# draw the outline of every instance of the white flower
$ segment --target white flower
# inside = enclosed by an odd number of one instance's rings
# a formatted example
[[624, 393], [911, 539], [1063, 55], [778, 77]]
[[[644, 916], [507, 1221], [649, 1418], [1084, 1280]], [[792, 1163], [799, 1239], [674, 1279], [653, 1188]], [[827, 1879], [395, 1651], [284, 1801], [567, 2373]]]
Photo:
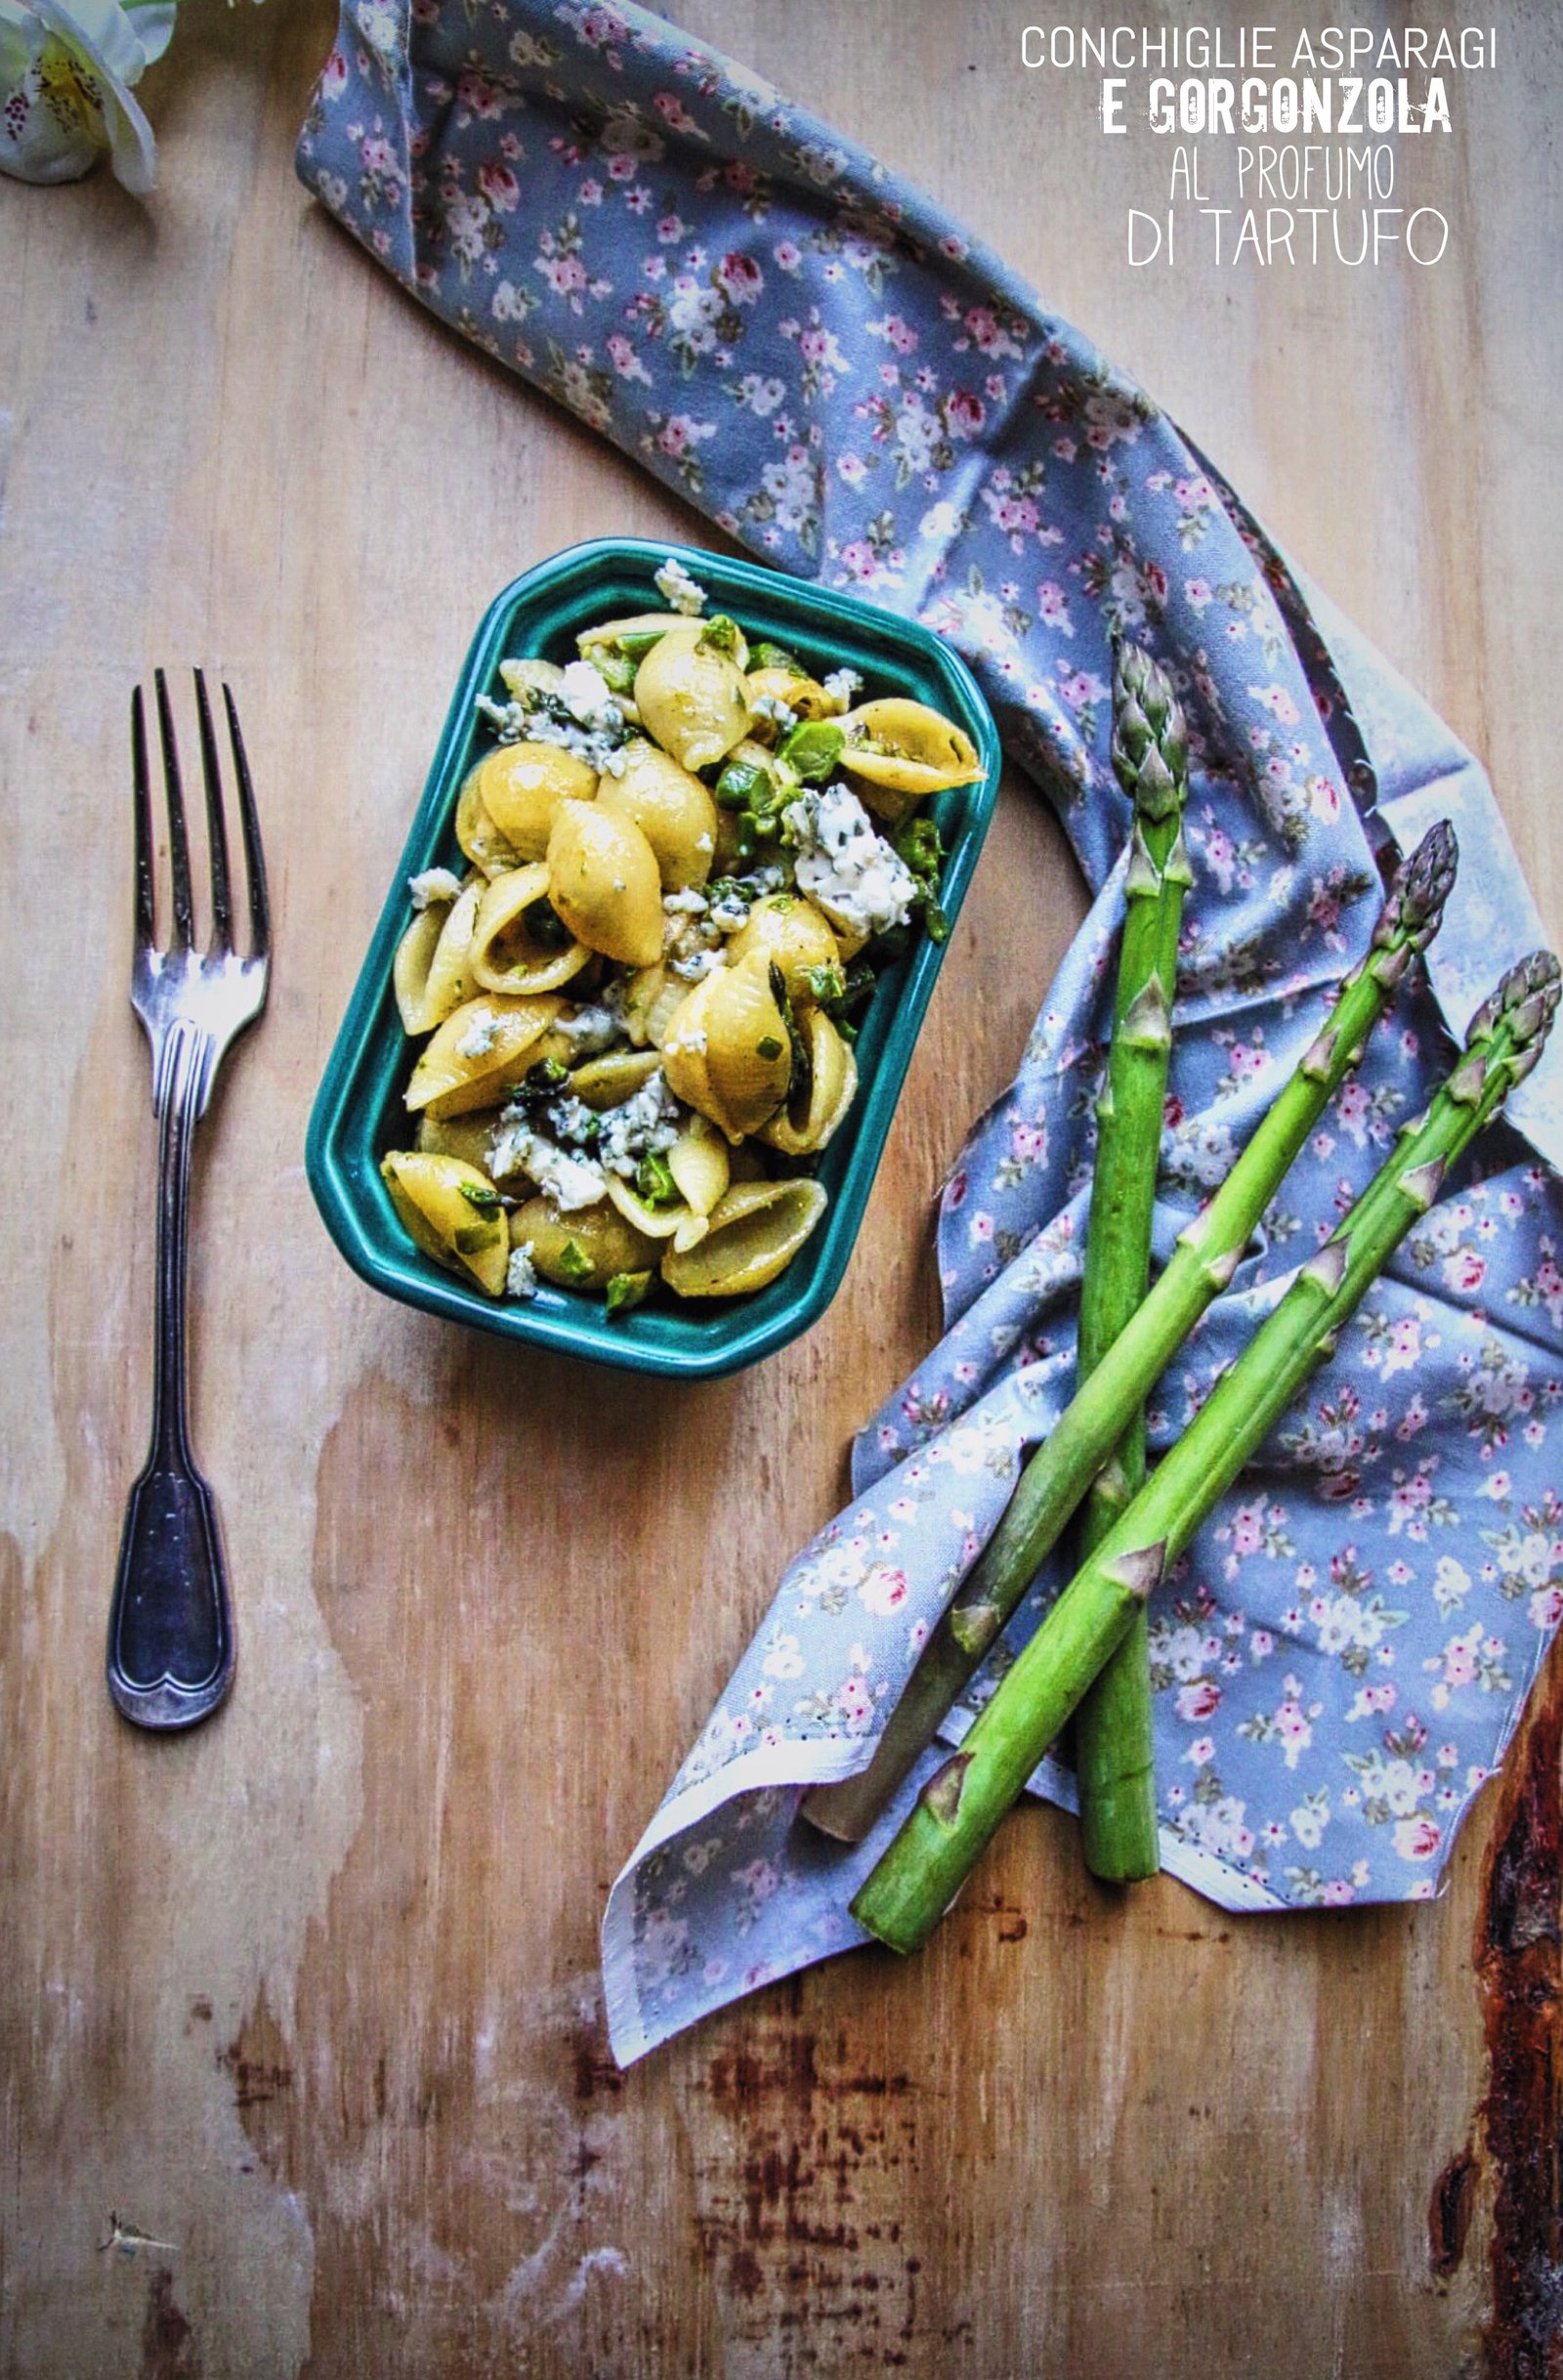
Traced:
[[908, 1583], [903, 1570], [876, 1563], [870, 1568], [858, 1590], [860, 1598], [867, 1610], [876, 1617], [890, 1617], [905, 1601], [908, 1592]]
[[769, 1676], [785, 1679], [795, 1679], [803, 1674], [805, 1665], [798, 1648], [799, 1640], [794, 1634], [781, 1632], [776, 1636], [771, 1649], [762, 1665], [764, 1673]]
[[124, 8], [115, 0], [0, 0], [0, 170], [34, 184], [56, 184], [81, 178], [107, 152], [115, 176], [129, 192], [145, 196], [154, 180], [155, 141], [147, 117], [131, 95], [131, 87], [167, 47], [176, 21], [173, 0]]

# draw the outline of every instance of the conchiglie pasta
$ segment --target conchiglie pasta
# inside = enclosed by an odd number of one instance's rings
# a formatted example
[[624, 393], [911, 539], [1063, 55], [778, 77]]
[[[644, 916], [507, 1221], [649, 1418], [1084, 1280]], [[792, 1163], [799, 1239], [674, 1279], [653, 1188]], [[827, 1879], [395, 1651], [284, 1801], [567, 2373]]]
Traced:
[[513, 700], [524, 702], [558, 694], [564, 682], [564, 672], [560, 665], [539, 658], [501, 660], [499, 674], [507, 692]]
[[591, 626], [576, 636], [578, 657], [600, 667], [603, 658], [620, 655], [639, 660], [662, 635], [671, 629], [689, 625], [686, 615], [670, 611], [655, 611], [619, 616]]
[[416, 914], [401, 938], [393, 963], [393, 988], [404, 1031], [410, 1035], [431, 1029], [441, 1020], [438, 1015], [424, 1013], [429, 967], [448, 912], [450, 904], [431, 904]]
[[906, 698], [886, 698], [868, 701], [844, 714], [840, 722], [847, 739], [841, 761], [853, 774], [868, 783], [918, 797], [979, 781], [983, 773], [977, 749], [963, 730], [926, 704]]
[[423, 1153], [456, 1157], [492, 1177], [491, 1169], [493, 1136], [500, 1118], [497, 1106], [447, 1117], [434, 1117], [426, 1111], [419, 1118], [416, 1148]]
[[729, 948], [734, 964], [757, 951], [781, 967], [789, 999], [799, 1008], [819, 999], [815, 978], [824, 970], [837, 970], [841, 955], [838, 937], [821, 912], [802, 894], [784, 893], [765, 897], [751, 907], [746, 922], [733, 938]]
[[521, 1205], [510, 1216], [510, 1247], [527, 1250], [536, 1273], [562, 1287], [602, 1292], [613, 1277], [654, 1269], [657, 1256], [657, 1247], [605, 1199], [595, 1206], [564, 1214], [543, 1195]]
[[486, 876], [491, 877], [521, 865], [523, 856], [498, 829], [485, 805], [479, 782], [481, 764], [468, 775], [459, 792], [454, 822], [456, 837], [464, 856]]
[[697, 1112], [691, 1116], [666, 1155], [669, 1171], [688, 1208], [697, 1215], [707, 1216], [726, 1190], [732, 1177], [732, 1163], [725, 1137], [708, 1119]]
[[761, 1138], [786, 1156], [814, 1155], [824, 1149], [847, 1113], [857, 1088], [857, 1068], [853, 1053], [830, 1020], [817, 1007], [801, 1016], [800, 1028], [808, 1053], [808, 1068], [798, 1069], [786, 1102], [761, 1129]]
[[634, 682], [634, 698], [642, 723], [654, 739], [684, 767], [696, 772], [722, 760], [749, 732], [754, 717], [742, 670], [732, 657], [710, 641], [702, 623], [684, 623], [661, 636], [640, 664]]
[[569, 1080], [569, 1092], [594, 1110], [607, 1113], [643, 1089], [661, 1063], [655, 1048], [641, 1050], [617, 1050], [596, 1057], [573, 1069]]
[[597, 774], [582, 758], [554, 744], [523, 741], [500, 746], [480, 763], [468, 781], [501, 842], [522, 861], [539, 862], [544, 857], [557, 814], [565, 801], [589, 802], [597, 790]]
[[739, 963], [707, 975], [679, 1007], [663, 1036], [662, 1051], [665, 1076], [674, 1095], [708, 1118], [735, 1143], [755, 1130], [775, 1113], [788, 1090], [792, 1061], [787, 1024], [773, 988], [771, 962], [761, 950]]
[[683, 1297], [727, 1296], [749, 1293], [769, 1285], [786, 1268], [818, 1223], [827, 1204], [827, 1193], [818, 1181], [806, 1179], [742, 1184], [730, 1190], [709, 1216], [709, 1228], [695, 1247], [682, 1252], [675, 1249], [662, 1258], [662, 1279]]
[[484, 1171], [454, 1156], [416, 1152], [395, 1152], [386, 1157], [380, 1169], [393, 1205], [414, 1244], [438, 1262], [472, 1277], [489, 1296], [498, 1296], [504, 1289], [509, 1254], [509, 1236], [499, 1195]]
[[813, 642], [807, 661], [717, 611], [672, 557], [655, 579], [671, 608], [626, 611], [578, 630], [570, 661], [521, 655], [498, 664], [510, 710], [480, 697], [479, 711], [499, 732], [460, 784], [451, 824], [470, 871], [463, 886], [444, 870], [425, 870], [392, 969], [398, 1013], [420, 1044], [404, 1090], [409, 1147], [384, 1159], [385, 1189], [415, 1246], [489, 1296], [529, 1297], [540, 1281], [604, 1299], [609, 1316], [629, 1315], [649, 1289], [670, 1299], [742, 1297], [776, 1280], [816, 1229], [828, 1202], [812, 1165], [842, 1128], [859, 1090], [854, 1029], [879, 970], [905, 948], [905, 928], [939, 930], [939, 837], [919, 829], [889, 856], [857, 806], [873, 810], [889, 842], [925, 795], [977, 781], [980, 758], [963, 727], [884, 680], [853, 708], [859, 676]]
[[514, 997], [487, 993], [465, 1002], [441, 1024], [422, 1052], [405, 1093], [406, 1108], [444, 1118], [495, 1104], [534, 1060], [536, 1043], [563, 1005], [553, 995]]
[[581, 943], [608, 957], [637, 968], [655, 963], [661, 954], [664, 925], [657, 862], [648, 838], [631, 820], [603, 810], [599, 804], [568, 801], [559, 808], [548, 842], [547, 869], [550, 901], [570, 933]]
[[820, 683], [800, 669], [793, 670], [772, 665], [746, 673], [751, 702], [769, 700], [785, 704], [799, 720], [817, 720], [831, 716], [840, 710], [841, 705]]
[[638, 970], [624, 983], [620, 1002], [623, 1029], [630, 1043], [637, 1048], [661, 1046], [668, 1025], [688, 995], [689, 986], [659, 960], [653, 965]]
[[557, 989], [577, 975], [592, 957], [585, 945], [570, 938], [548, 906], [549, 877], [546, 864], [537, 863], [493, 878], [482, 896], [473, 930], [469, 966], [479, 985], [490, 992], [532, 995]]
[[644, 833], [655, 856], [662, 887], [672, 892], [703, 885], [711, 871], [716, 845], [717, 812], [712, 796], [700, 780], [647, 739], [635, 740], [624, 748], [622, 771], [602, 777], [596, 802], [600, 810], [628, 819]]

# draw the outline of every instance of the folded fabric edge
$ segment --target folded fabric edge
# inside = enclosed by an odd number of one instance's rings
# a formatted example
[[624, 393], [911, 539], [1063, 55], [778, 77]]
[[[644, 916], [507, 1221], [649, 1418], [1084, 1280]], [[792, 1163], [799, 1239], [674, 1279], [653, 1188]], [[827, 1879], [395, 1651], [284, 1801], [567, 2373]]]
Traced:
[[[636, 1980], [634, 1939], [636, 1880], [643, 1865], [656, 1850], [746, 1794], [781, 1790], [799, 1801], [813, 1785], [837, 1783], [859, 1771], [872, 1739], [822, 1739], [815, 1743], [796, 1740], [744, 1754], [661, 1805], [612, 1887], [601, 1925], [600, 1947], [609, 2045], [619, 2069], [626, 2069], [670, 2037], [648, 2028]], [[1162, 1868], [1215, 1904], [1234, 1914], [1287, 1911], [1291, 1905], [1212, 1852], [1202, 1849], [1164, 1827], [1159, 1833]], [[936, 1749], [925, 1754], [869, 1843], [840, 1847], [838, 1865], [844, 1900], [878, 1858], [880, 1837], [887, 1838], [944, 1754]], [[1072, 1813], [1078, 1813], [1074, 1772], [1048, 1757], [1029, 1778], [1026, 1791]], [[844, 1916], [842, 1941], [824, 1952], [814, 1942], [800, 1946], [798, 1969], [868, 1944], [871, 1936]], [[756, 1987], [741, 1976], [700, 2012], [707, 2017], [748, 1995]], [[957, 1746], [975, 1717], [963, 1708], [950, 1716], [941, 1732], [944, 1744]], [[771, 1982], [782, 1979], [783, 1970], [766, 1977]]]
[[[610, 2046], [622, 2068], [656, 2046], [662, 2037], [647, 2033], [635, 1981], [633, 1942], [636, 1876], [645, 1862], [666, 1844], [745, 1794], [781, 1790], [799, 1798], [814, 1785], [839, 1783], [864, 1766], [865, 1741], [822, 1738], [814, 1742], [797, 1739], [740, 1754], [708, 1776], [662, 1802], [612, 1886], [601, 1927], [601, 1948]], [[843, 1846], [843, 1870], [871, 1864], [866, 1849]], [[871, 1938], [849, 1920], [850, 1934], [838, 1948], [857, 1948]], [[705, 2013], [747, 1994], [752, 1986], [740, 1980]], [[897, 1801], [908, 1800], [920, 1781], [914, 1777]], [[819, 1954], [811, 1949], [798, 1963], [811, 1965]]]

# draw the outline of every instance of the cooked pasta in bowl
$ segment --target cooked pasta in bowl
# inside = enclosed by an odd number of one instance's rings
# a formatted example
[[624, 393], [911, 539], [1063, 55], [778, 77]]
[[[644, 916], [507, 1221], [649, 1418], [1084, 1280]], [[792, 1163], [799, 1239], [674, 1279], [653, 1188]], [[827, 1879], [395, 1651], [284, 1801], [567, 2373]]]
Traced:
[[429, 1308], [612, 1362], [689, 1376], [729, 1371], [784, 1342], [823, 1312], [844, 1270], [921, 1014], [996, 793], [997, 738], [969, 673], [934, 636], [867, 606], [715, 556], [606, 540], [557, 558], [505, 592], [479, 631], [406, 854], [316, 1105], [309, 1173], [325, 1220], [351, 1262], [376, 1285]]

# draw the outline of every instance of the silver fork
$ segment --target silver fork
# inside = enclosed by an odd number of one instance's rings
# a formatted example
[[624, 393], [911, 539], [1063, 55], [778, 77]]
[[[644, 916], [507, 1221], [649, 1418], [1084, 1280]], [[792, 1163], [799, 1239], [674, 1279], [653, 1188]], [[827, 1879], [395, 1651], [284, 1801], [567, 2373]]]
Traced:
[[131, 711], [135, 827], [135, 933], [131, 1000], [151, 1044], [154, 1113], [159, 1119], [153, 1410], [148, 1457], [129, 1494], [107, 1630], [107, 1683], [114, 1704], [131, 1721], [155, 1730], [188, 1727], [210, 1714], [225, 1699], [233, 1675], [234, 1639], [227, 1572], [215, 1501], [190, 1448], [186, 1356], [188, 1213], [192, 1139], [228, 1046], [265, 1006], [270, 963], [270, 915], [265, 867], [250, 774], [232, 693], [222, 688], [235, 777], [248, 895], [249, 951], [236, 952], [222, 768], [204, 677], [194, 672], [207, 824], [212, 919], [210, 948], [196, 950], [189, 842], [175, 731], [164, 672], [153, 673], [165, 788], [173, 916], [167, 947], [155, 940], [154, 858], [146, 716], [141, 687], [134, 691]]

